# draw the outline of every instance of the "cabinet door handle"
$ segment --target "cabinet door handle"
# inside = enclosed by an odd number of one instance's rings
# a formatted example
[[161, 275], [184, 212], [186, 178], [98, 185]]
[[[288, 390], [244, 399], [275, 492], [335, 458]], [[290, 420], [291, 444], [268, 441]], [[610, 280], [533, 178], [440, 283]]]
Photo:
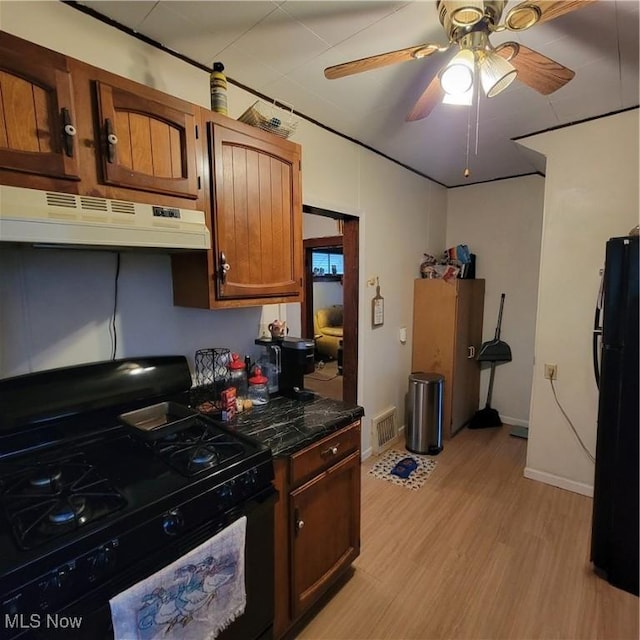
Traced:
[[339, 444], [339, 443], [321, 452], [321, 455], [324, 457], [329, 456], [333, 456], [338, 454]]
[[468, 359], [471, 359], [475, 357], [475, 346], [469, 346], [468, 349], [469, 354], [468, 355]]
[[69, 110], [66, 108], [61, 108], [63, 127], [63, 141], [65, 154], [69, 157], [73, 157], [73, 140], [77, 132], [76, 128], [73, 126]]
[[105, 118], [105, 128], [107, 147], [107, 161], [110, 163], [115, 163], [115, 158], [116, 146], [118, 142], [118, 138], [115, 134], [112, 122], [109, 118]]
[[227, 261], [224, 252], [220, 252], [220, 280], [223, 285], [226, 283], [226, 278], [227, 272], [231, 269], [231, 265]]
[[294, 521], [295, 531], [296, 533], [302, 529], [303, 528], [305, 524], [303, 520], [299, 517], [299, 510], [295, 508], [294, 513]]

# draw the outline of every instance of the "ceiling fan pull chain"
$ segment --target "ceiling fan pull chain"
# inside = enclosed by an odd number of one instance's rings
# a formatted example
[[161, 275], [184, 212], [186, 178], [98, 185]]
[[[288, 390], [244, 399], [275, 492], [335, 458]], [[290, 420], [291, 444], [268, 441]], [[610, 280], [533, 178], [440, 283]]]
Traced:
[[469, 161], [470, 139], [471, 119], [471, 114], [472, 106], [469, 106], [468, 111], [467, 133], [466, 140], [466, 160], [464, 173], [464, 177], [467, 178], [470, 176]]
[[477, 88], [477, 92], [476, 99], [477, 97], [476, 116], [475, 139], [475, 155], [478, 156], [478, 150], [479, 128], [479, 122], [480, 100], [480, 83], [476, 81]]

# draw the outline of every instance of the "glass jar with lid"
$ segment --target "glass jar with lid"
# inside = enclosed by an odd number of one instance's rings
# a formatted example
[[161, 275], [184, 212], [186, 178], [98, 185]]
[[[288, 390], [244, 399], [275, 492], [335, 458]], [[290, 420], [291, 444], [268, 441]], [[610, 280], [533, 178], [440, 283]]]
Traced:
[[229, 380], [230, 386], [236, 387], [237, 398], [246, 398], [248, 392], [246, 364], [240, 359], [239, 353], [231, 353], [231, 361], [229, 365]]
[[248, 396], [254, 405], [262, 405], [269, 402], [269, 397], [268, 380], [266, 376], [262, 375], [262, 371], [260, 367], [256, 367], [254, 370], [254, 374], [248, 381]]

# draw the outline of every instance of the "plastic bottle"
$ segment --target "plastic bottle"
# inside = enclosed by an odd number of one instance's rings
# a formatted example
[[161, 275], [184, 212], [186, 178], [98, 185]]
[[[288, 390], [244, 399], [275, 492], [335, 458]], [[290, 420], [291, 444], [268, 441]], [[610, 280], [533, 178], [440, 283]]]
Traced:
[[224, 65], [220, 62], [215, 62], [213, 66], [213, 70], [210, 76], [211, 108], [214, 111], [228, 116], [227, 97], [227, 80], [224, 72]]

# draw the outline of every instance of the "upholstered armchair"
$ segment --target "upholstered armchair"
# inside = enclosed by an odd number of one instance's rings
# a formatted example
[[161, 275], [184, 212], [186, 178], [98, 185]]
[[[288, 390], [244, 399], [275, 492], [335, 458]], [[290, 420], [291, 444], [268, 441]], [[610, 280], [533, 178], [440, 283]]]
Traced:
[[335, 305], [331, 307], [319, 309], [314, 313], [314, 328], [316, 343], [316, 350], [319, 356], [336, 360], [340, 343], [343, 338], [343, 305]]

